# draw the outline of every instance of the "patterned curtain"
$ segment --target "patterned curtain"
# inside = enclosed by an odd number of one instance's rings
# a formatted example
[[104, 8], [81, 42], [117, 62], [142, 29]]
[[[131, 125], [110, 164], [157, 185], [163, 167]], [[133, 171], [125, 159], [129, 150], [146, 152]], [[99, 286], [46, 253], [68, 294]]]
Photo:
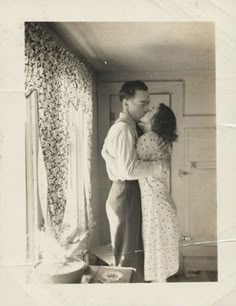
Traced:
[[92, 93], [94, 78], [93, 72], [80, 60], [55, 42], [51, 36], [37, 23], [31, 23], [27, 22], [25, 25], [25, 73], [26, 77], [25, 84], [27, 94], [33, 89], [38, 89], [39, 128], [40, 140], [44, 165], [45, 165], [47, 180], [47, 202], [48, 220], [51, 228], [56, 236], [59, 237], [62, 231], [62, 226], [67, 200], [68, 182], [69, 144], [70, 140], [69, 123], [69, 108], [71, 103], [76, 110], [80, 106], [86, 115], [86, 124], [88, 128], [85, 143], [87, 149], [88, 159], [88, 175], [86, 179], [86, 188], [85, 192], [86, 200], [86, 225], [89, 229], [93, 225], [92, 208], [92, 191], [93, 187], [92, 178], [93, 175], [92, 170], [94, 146], [93, 119], [94, 119], [93, 106], [93, 97]]

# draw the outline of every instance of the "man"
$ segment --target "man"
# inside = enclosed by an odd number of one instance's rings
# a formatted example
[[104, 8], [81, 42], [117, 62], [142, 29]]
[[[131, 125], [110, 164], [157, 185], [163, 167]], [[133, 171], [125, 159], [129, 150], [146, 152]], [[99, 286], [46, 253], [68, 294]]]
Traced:
[[137, 270], [136, 277], [136, 281], [143, 281], [143, 251], [141, 231], [141, 202], [139, 186], [137, 180], [144, 177], [150, 176], [159, 172], [162, 167], [168, 167], [168, 161], [144, 161], [138, 160], [136, 149], [136, 141], [141, 133], [138, 123], [143, 116], [148, 112], [149, 102], [149, 98], [148, 87], [141, 81], [130, 81], [123, 84], [119, 95], [122, 106], [122, 111], [119, 117], [109, 131], [105, 140], [102, 151], [102, 156], [106, 163], [107, 172], [110, 179], [113, 183], [108, 196], [106, 207], [110, 228], [111, 240], [115, 261], [115, 265], [120, 266], [133, 267]]

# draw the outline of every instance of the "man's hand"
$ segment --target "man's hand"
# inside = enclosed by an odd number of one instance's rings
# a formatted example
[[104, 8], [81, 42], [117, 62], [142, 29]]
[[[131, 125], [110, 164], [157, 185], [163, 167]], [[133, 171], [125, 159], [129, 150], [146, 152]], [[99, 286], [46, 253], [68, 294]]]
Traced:
[[161, 151], [167, 151], [169, 146], [169, 143], [164, 140], [160, 138], [159, 137], [158, 144], [159, 146]]

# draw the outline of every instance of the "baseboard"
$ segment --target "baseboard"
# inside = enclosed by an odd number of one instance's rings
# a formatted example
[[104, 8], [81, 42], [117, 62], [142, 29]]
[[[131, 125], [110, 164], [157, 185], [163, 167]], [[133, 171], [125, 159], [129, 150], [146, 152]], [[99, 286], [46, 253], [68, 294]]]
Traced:
[[185, 256], [187, 257], [183, 257], [183, 268], [185, 273], [192, 270], [193, 271], [217, 271], [217, 258], [215, 257], [209, 257], [191, 256]]

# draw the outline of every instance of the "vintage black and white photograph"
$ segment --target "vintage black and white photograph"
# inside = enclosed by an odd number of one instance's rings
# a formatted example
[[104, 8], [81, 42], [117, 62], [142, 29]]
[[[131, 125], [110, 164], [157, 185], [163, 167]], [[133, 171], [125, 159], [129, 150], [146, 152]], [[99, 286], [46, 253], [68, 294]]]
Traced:
[[215, 53], [215, 24], [211, 22], [25, 22], [25, 87], [26, 109], [25, 131], [27, 223], [26, 232], [27, 261], [32, 265], [27, 278], [31, 283], [52, 283], [57, 284], [76, 283], [141, 283], [184, 282], [217, 282], [217, 211], [216, 188]]

